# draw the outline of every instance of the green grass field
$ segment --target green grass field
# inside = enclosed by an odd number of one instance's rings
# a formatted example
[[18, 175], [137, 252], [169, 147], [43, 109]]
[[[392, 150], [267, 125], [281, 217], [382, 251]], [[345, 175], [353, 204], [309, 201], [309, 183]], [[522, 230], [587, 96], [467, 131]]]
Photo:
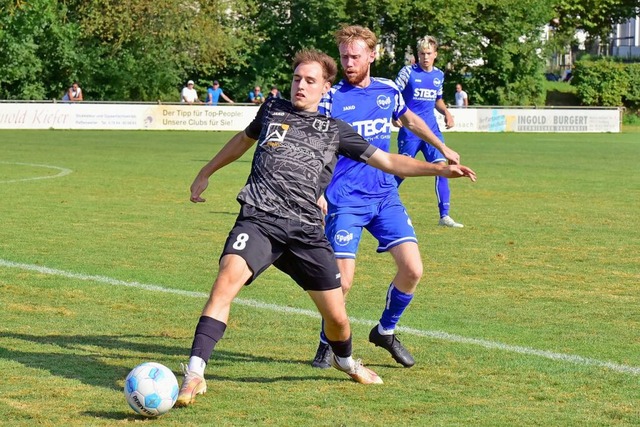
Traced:
[[145, 421], [128, 408], [121, 389], [127, 372], [142, 361], [157, 361], [179, 373], [179, 362], [186, 362], [196, 323], [216, 271], [219, 251], [239, 209], [235, 199], [250, 169], [250, 155], [215, 174], [205, 195], [207, 204], [190, 204], [189, 187], [195, 174], [230, 137], [230, 133], [178, 132], [0, 131], [0, 370], [0, 426], [110, 426], [145, 422], [160, 426], [623, 426], [640, 425], [640, 232], [640, 141], [637, 134], [447, 134], [447, 141], [478, 174], [478, 182], [452, 181], [452, 216], [466, 226], [459, 230], [439, 228], [432, 178], [408, 179], [400, 189], [420, 239], [425, 272], [415, 298], [402, 320], [401, 338], [418, 362], [411, 370], [399, 367], [384, 351], [367, 343], [367, 332], [379, 317], [394, 269], [390, 255], [374, 253], [375, 243], [368, 234], [362, 244], [348, 310], [353, 322], [354, 355], [376, 370], [386, 382], [381, 386], [361, 386], [335, 370], [320, 371], [309, 366], [317, 344], [319, 322], [309, 298], [286, 276], [272, 268], [242, 292], [232, 310], [229, 326], [207, 369], [209, 391], [190, 408], [172, 410], [161, 419]]

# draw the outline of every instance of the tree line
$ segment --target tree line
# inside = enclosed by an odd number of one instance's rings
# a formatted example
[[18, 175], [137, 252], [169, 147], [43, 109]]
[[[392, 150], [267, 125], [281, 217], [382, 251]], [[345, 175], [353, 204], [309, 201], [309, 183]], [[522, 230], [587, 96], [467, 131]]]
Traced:
[[560, 43], [569, 44], [576, 29], [585, 29], [592, 37], [607, 38], [613, 24], [624, 21], [640, 12], [636, 0], [410, 0], [27, 0], [0, 0], [0, 99], [15, 100], [59, 99], [72, 81], [79, 81], [86, 99], [104, 101], [178, 101], [180, 88], [191, 78], [201, 92], [215, 79], [234, 100], [242, 102], [253, 85], [278, 85], [286, 96], [290, 83], [291, 61], [297, 49], [314, 47], [339, 59], [332, 33], [343, 23], [365, 25], [379, 35], [381, 50], [372, 70], [373, 75], [392, 78], [415, 52], [416, 40], [428, 34], [435, 36], [440, 44], [437, 66], [444, 70], [447, 78], [445, 93], [453, 94], [452, 84], [463, 82], [477, 104], [498, 105], [539, 105], [544, 98], [543, 80], [548, 44], [541, 39], [541, 27], [551, 22]]

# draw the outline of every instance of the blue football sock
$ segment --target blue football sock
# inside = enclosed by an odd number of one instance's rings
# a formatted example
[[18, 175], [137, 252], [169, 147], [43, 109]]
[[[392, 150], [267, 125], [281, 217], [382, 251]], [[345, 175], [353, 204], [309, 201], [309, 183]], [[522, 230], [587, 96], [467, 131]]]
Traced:
[[413, 294], [407, 294], [400, 291], [391, 283], [387, 292], [386, 305], [379, 322], [382, 327], [386, 330], [394, 330], [402, 314], [410, 303], [413, 297]]
[[438, 206], [441, 218], [449, 215], [450, 197], [450, 190], [448, 182], [448, 179], [440, 176], [436, 176], [435, 181], [435, 189], [436, 195], [438, 202]]
[[328, 340], [325, 334], [324, 329], [324, 319], [322, 319], [321, 326], [320, 338], [320, 342], [327, 344], [328, 342]]

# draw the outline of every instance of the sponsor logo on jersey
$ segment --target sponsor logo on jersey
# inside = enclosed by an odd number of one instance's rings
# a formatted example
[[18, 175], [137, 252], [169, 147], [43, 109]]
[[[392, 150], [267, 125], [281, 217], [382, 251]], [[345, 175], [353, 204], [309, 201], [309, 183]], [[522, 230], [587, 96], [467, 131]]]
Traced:
[[264, 139], [261, 143], [261, 145], [267, 145], [271, 147], [276, 147], [280, 145], [284, 140], [289, 127], [290, 126], [279, 123], [270, 123], [268, 128]]
[[277, 116], [284, 116], [285, 114], [285, 112], [277, 111], [272, 113], [274, 114], [272, 115]]
[[420, 83], [422, 82], [422, 80], [418, 78], [417, 79], [416, 77], [415, 82]]
[[378, 118], [380, 119], [359, 121], [351, 123], [351, 124], [355, 131], [366, 139], [375, 136], [379, 134], [387, 134], [391, 132], [391, 128], [392, 124], [391, 118]]
[[348, 105], [343, 107], [343, 111], [347, 111], [354, 110], [356, 109], [355, 105]]
[[392, 106], [392, 101], [390, 97], [386, 95], [379, 95], [376, 100], [377, 104], [380, 108], [385, 110]]
[[415, 90], [414, 88], [414, 98], [417, 99], [435, 100], [437, 96], [437, 91], [433, 89], [416, 88]]
[[329, 128], [329, 121], [327, 120], [318, 119], [316, 118], [312, 124], [313, 128], [321, 132], [327, 132]]
[[353, 239], [353, 233], [351, 233], [345, 230], [340, 230], [335, 233], [334, 237], [334, 241], [337, 245], [341, 246], [345, 246], [349, 244]]

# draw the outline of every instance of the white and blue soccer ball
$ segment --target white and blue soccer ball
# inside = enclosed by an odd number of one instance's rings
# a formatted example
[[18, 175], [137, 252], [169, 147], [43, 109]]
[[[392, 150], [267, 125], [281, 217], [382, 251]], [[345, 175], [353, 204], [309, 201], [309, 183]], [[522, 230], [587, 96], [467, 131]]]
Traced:
[[170, 410], [174, 405], [179, 394], [178, 382], [172, 371], [164, 365], [153, 362], [146, 362], [137, 366], [130, 372], [126, 378], [124, 388], [124, 393], [127, 401], [131, 408], [137, 413], [146, 417], [156, 417], [164, 414]]

